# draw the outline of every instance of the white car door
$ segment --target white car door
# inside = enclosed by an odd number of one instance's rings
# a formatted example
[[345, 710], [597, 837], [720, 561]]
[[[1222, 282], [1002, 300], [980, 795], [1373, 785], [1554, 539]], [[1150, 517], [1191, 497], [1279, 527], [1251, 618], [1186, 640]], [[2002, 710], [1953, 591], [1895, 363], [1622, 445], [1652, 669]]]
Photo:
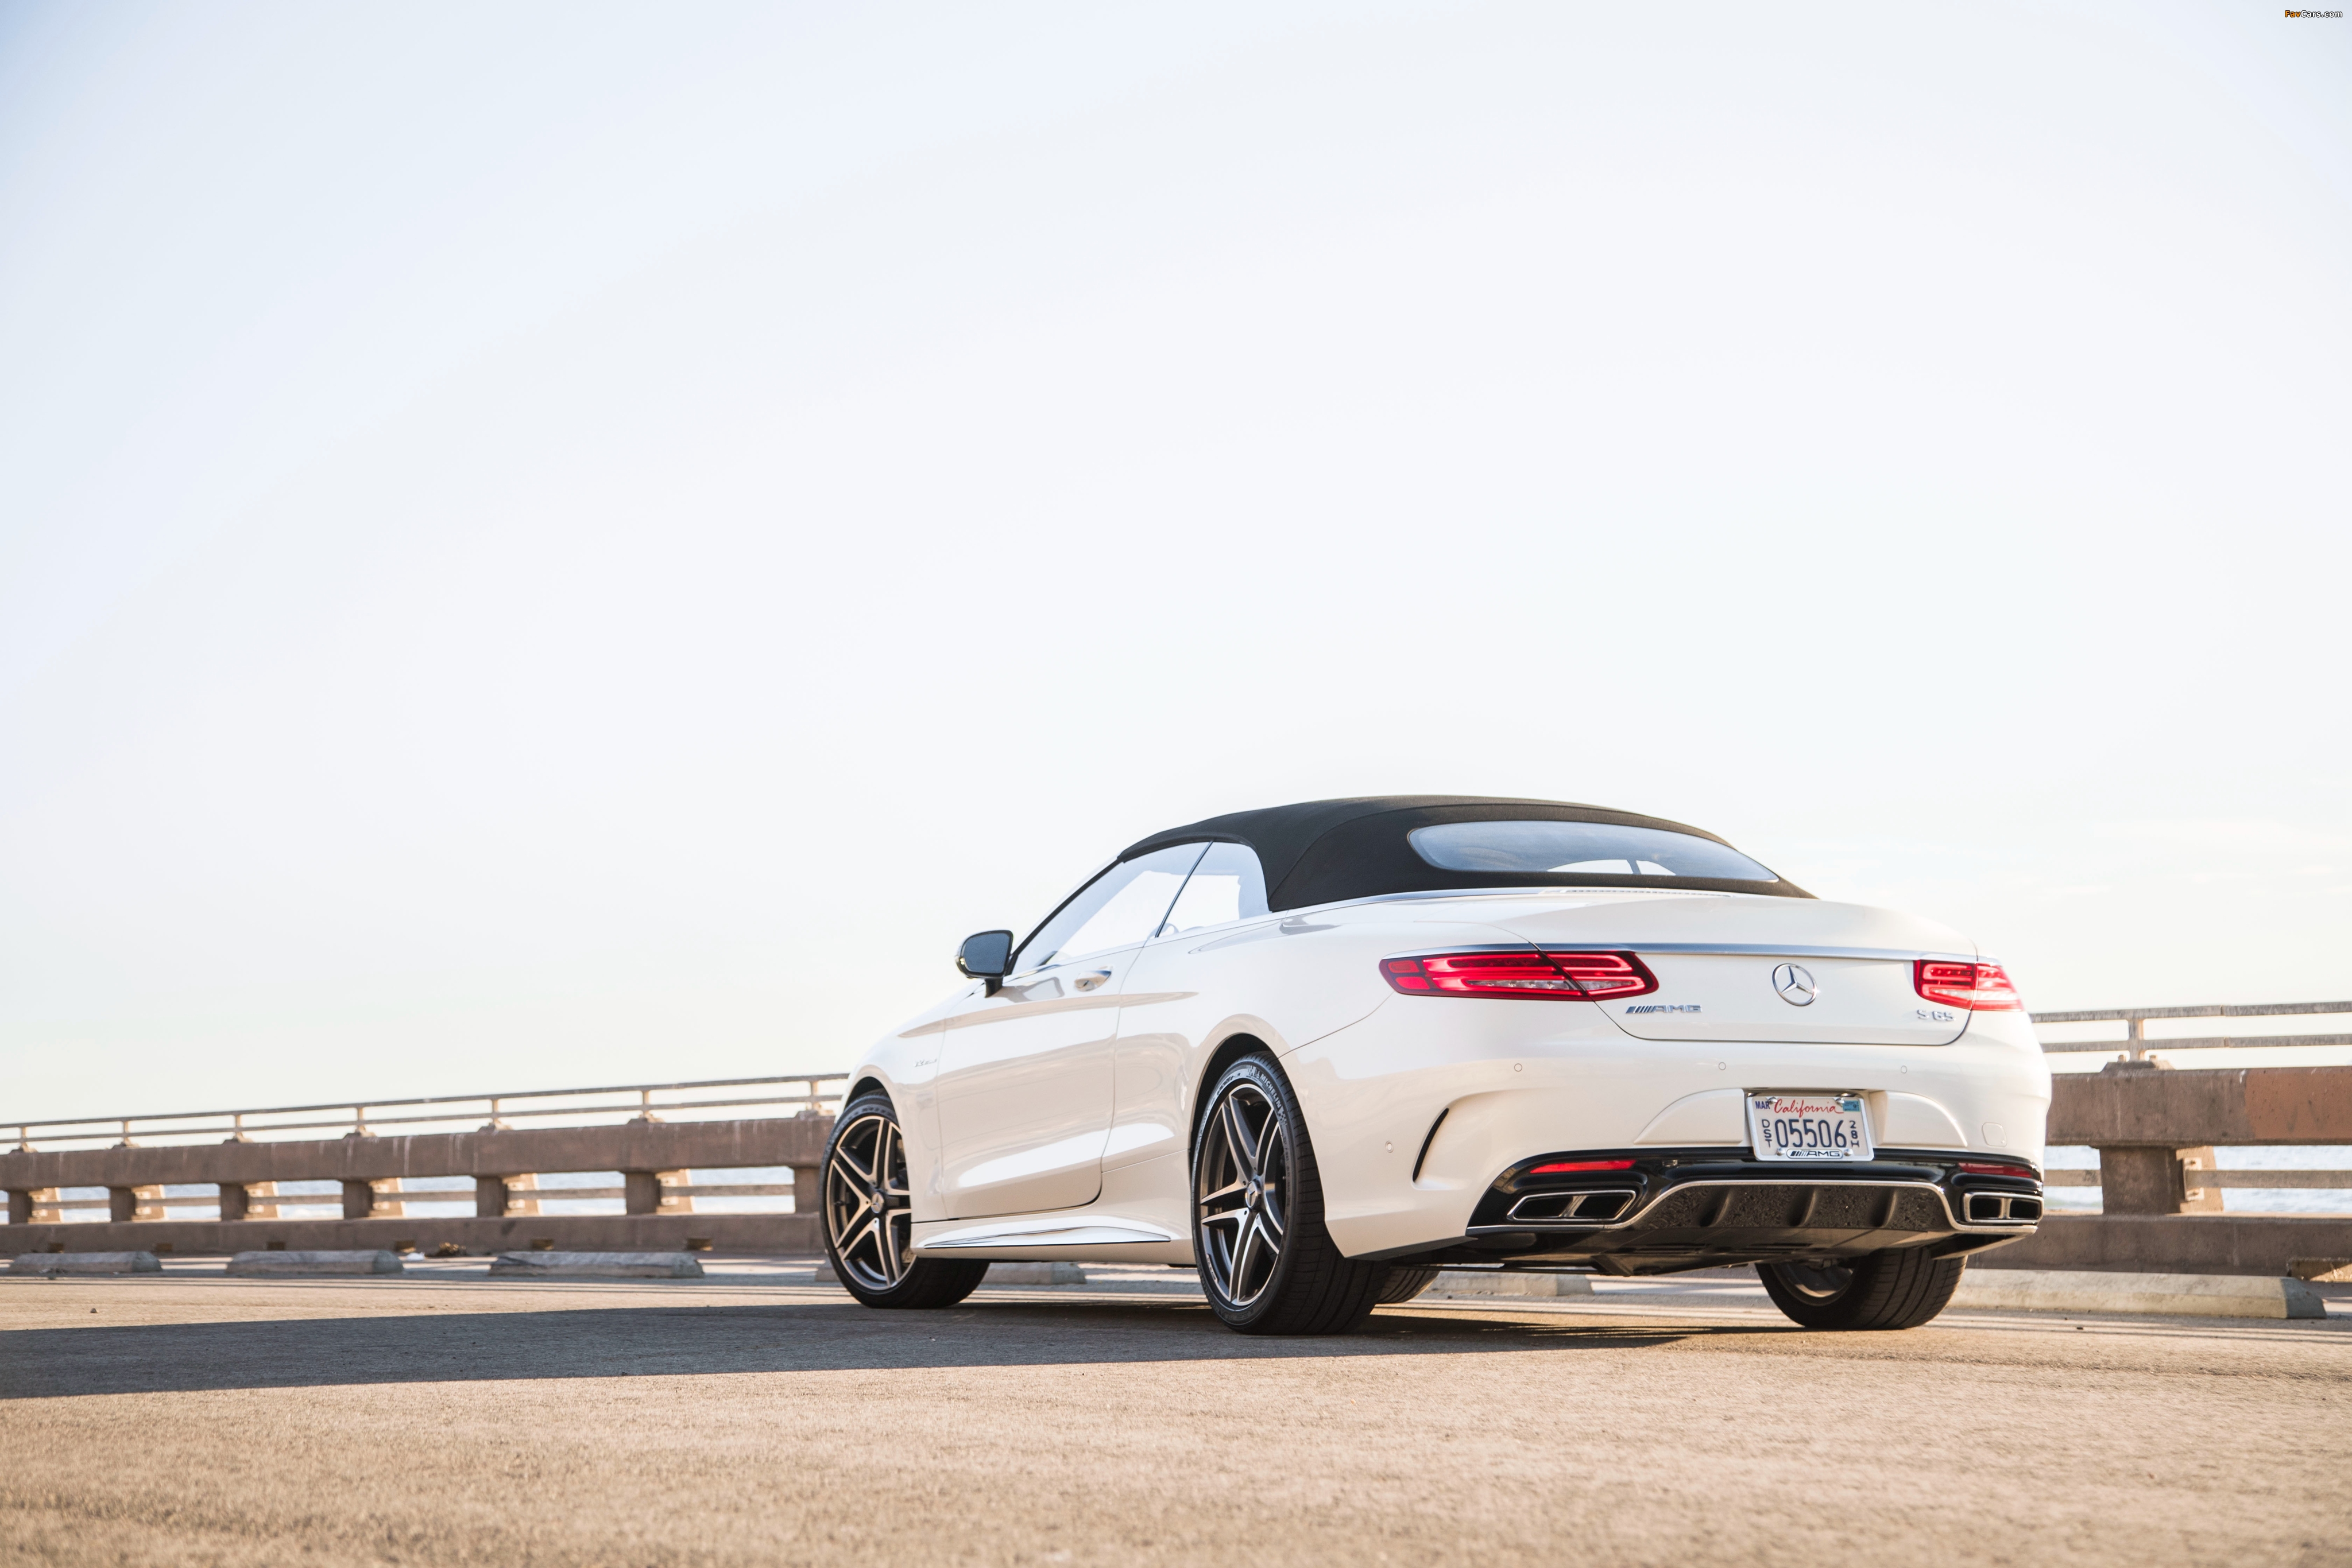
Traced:
[[943, 1033], [936, 1091], [945, 1198], [950, 1218], [977, 1218], [1073, 1207], [1091, 1202], [1099, 1194], [1104, 1145], [1111, 1124], [1118, 993], [1141, 944], [1157, 930], [1204, 847], [1196, 843], [1164, 849], [1110, 868], [1075, 894], [1023, 945], [1001, 989], [975, 998]]
[[1125, 983], [1116, 1061], [1114, 1123], [1103, 1159], [1106, 1170], [1186, 1152], [1191, 1065], [1200, 1044], [1199, 1029], [1224, 1017], [1234, 999], [1222, 994], [1202, 996], [1201, 987], [1228, 967], [1190, 952], [1203, 933], [1268, 915], [1264, 876], [1255, 852], [1236, 842], [1211, 843]]

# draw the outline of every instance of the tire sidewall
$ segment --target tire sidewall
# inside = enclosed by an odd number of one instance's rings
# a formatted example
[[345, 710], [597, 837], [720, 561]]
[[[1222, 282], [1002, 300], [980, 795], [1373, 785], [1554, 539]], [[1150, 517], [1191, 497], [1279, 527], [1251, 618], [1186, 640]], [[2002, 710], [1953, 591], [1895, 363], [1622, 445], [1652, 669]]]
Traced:
[[[1768, 1295], [1783, 1313], [1805, 1328], [1834, 1331], [1908, 1329], [1935, 1318], [1948, 1301], [1968, 1261], [1965, 1256], [1954, 1259], [1921, 1255], [1907, 1249], [1884, 1249], [1849, 1261], [1853, 1276], [1846, 1287], [1831, 1297], [1809, 1297], [1789, 1286], [1772, 1264], [1759, 1264], [1758, 1271]], [[1890, 1300], [1891, 1290], [1903, 1293]]]

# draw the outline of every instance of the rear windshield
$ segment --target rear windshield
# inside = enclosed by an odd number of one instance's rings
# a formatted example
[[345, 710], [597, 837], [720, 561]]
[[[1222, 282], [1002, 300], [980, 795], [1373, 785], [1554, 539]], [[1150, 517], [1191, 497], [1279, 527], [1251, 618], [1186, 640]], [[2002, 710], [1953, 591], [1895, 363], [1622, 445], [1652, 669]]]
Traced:
[[1558, 873], [1615, 875], [1646, 875], [1772, 883], [1779, 880], [1770, 871], [1733, 849], [1707, 839], [1657, 829], [1557, 821], [1493, 821], [1423, 826], [1407, 835], [1415, 853], [1433, 867], [1453, 871], [1521, 873]]

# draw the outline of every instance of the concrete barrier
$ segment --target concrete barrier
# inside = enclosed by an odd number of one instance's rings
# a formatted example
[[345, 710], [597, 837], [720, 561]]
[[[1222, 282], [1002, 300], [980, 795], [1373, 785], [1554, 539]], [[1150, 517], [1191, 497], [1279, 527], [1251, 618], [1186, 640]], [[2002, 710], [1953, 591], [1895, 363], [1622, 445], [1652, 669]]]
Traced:
[[113, 1275], [133, 1273], [161, 1273], [162, 1266], [156, 1254], [151, 1251], [26, 1253], [15, 1258], [7, 1270], [10, 1275]]
[[688, 1279], [705, 1276], [700, 1261], [688, 1252], [573, 1252], [532, 1250], [504, 1252], [496, 1255], [488, 1273], [493, 1277], [567, 1277]]
[[2084, 1270], [1970, 1270], [1963, 1277], [1950, 1304], [1953, 1309], [2004, 1309], [2065, 1312], [2285, 1319], [2325, 1318], [2325, 1299], [2303, 1281], [2288, 1278], [2265, 1278], [2237, 1275], [2156, 1274]]
[[1538, 1297], [1593, 1296], [1594, 1291], [1589, 1276], [1580, 1273], [1553, 1273], [1511, 1270], [1445, 1270], [1423, 1294], [1433, 1296], [1470, 1295]]
[[261, 1277], [311, 1275], [397, 1275], [405, 1271], [400, 1259], [389, 1249], [368, 1250], [263, 1250], [235, 1253], [226, 1271], [230, 1275]]
[[[832, 1121], [826, 1116], [713, 1122], [632, 1121], [617, 1127], [489, 1128], [480, 1132], [51, 1150], [0, 1149], [0, 1188], [8, 1193], [8, 1223], [0, 1226], [0, 1256], [61, 1247], [78, 1250], [128, 1249], [224, 1256], [276, 1246], [288, 1250], [416, 1249], [482, 1255], [548, 1243], [573, 1251], [669, 1251], [711, 1247], [729, 1251], [806, 1254], [823, 1245], [816, 1213], [700, 1214], [672, 1207], [681, 1189], [664, 1179], [683, 1172], [782, 1166], [815, 1180]], [[570, 1172], [619, 1172], [625, 1214], [551, 1215], [531, 1211], [557, 1189], [518, 1187], [517, 1177]], [[34, 1213], [54, 1213], [58, 1190], [102, 1186], [130, 1205], [109, 1220], [31, 1220]], [[141, 1200], [139, 1190], [177, 1186], [215, 1186], [220, 1219], [166, 1218], [197, 1196]], [[402, 1190], [394, 1185], [431, 1177], [471, 1177], [473, 1192]], [[453, 1197], [474, 1207], [473, 1217], [405, 1214], [400, 1205], [448, 1203]], [[320, 1203], [341, 1207], [342, 1218], [296, 1218], [266, 1211]], [[341, 1196], [297, 1197], [282, 1190], [293, 1183], [338, 1183]]]
[[1989, 1250], [1971, 1260], [1969, 1274], [2005, 1270], [2061, 1271], [2079, 1270], [2277, 1277], [2292, 1274], [2298, 1259], [2352, 1259], [2352, 1217], [2226, 1213], [2158, 1215], [2053, 1215], [2045, 1218], [2033, 1236]]

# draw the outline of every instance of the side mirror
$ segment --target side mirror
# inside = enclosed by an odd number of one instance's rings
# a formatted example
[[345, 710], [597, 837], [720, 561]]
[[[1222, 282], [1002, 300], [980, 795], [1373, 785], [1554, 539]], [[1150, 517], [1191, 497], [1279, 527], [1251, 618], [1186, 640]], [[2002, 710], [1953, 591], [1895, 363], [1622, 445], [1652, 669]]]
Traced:
[[956, 960], [960, 972], [968, 977], [983, 979], [990, 995], [994, 994], [1010, 967], [1014, 934], [1008, 930], [992, 930], [979, 933], [968, 937], [961, 946]]

